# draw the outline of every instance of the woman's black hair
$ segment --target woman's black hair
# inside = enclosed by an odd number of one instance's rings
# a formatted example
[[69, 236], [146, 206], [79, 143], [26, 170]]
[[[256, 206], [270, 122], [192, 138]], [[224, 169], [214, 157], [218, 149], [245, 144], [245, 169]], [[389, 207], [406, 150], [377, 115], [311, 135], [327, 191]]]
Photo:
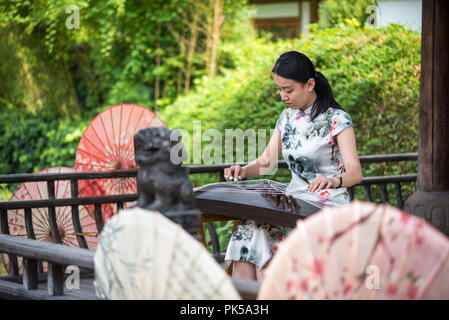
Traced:
[[277, 60], [272, 70], [272, 72], [282, 77], [296, 81], [305, 84], [311, 78], [315, 79], [315, 85], [314, 89], [317, 95], [317, 98], [313, 105], [311, 113], [311, 120], [313, 120], [320, 114], [326, 111], [330, 107], [343, 110], [345, 110], [335, 101], [333, 93], [328, 81], [322, 73], [316, 72], [312, 62], [307, 56], [297, 51], [289, 51], [282, 54]]

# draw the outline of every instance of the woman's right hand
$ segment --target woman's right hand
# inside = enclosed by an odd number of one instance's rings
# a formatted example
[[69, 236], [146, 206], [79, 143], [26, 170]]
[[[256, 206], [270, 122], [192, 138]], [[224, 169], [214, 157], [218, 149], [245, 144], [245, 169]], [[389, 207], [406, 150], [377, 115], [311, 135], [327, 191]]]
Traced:
[[246, 176], [245, 167], [241, 167], [240, 165], [235, 165], [224, 169], [224, 176], [225, 180], [233, 181], [235, 182], [241, 180], [243, 180]]

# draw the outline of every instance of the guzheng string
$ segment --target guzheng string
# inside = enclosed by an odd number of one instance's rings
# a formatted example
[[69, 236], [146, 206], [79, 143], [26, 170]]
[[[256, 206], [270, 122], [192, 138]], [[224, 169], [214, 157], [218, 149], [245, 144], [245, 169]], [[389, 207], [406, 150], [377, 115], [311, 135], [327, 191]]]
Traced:
[[[229, 193], [240, 193], [245, 192], [258, 193], [264, 196], [267, 195], [285, 195], [286, 193], [287, 185], [279, 182], [267, 179], [259, 179], [255, 180], [246, 180], [234, 182], [233, 181], [212, 183], [192, 189], [195, 192], [200, 192], [204, 191], [222, 193], [224, 192]], [[318, 195], [306, 193], [304, 194], [290, 194], [295, 198], [314, 206], [320, 208], [327, 206], [333, 206], [343, 204], [345, 203], [340, 200], [336, 199], [327, 199], [327, 201], [319, 201], [321, 200]]]
[[198, 187], [193, 189], [194, 192], [200, 191], [219, 192], [223, 192], [223, 188], [229, 189], [225, 192], [242, 192], [242, 190], [256, 192], [264, 194], [285, 194], [286, 185], [281, 183], [266, 179], [261, 179], [257, 180], [247, 180], [235, 182], [223, 182], [213, 183]]

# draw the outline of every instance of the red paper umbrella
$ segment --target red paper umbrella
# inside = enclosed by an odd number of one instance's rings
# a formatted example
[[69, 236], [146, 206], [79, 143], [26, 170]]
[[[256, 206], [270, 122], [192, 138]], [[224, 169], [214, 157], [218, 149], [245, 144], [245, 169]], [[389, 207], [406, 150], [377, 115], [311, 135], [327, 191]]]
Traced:
[[[75, 164], [75, 168], [79, 171], [97, 171], [126, 170], [136, 168], [134, 156], [134, 136], [138, 130], [148, 127], [166, 127], [165, 123], [152, 111], [144, 107], [134, 104], [121, 104], [110, 107], [98, 114], [96, 118], [92, 120], [83, 134], [77, 149]], [[111, 195], [132, 194], [137, 193], [136, 178], [118, 178], [116, 179], [90, 180], [85, 180], [84, 185], [80, 185], [80, 196], [95, 196], [91, 192], [99, 189], [104, 190], [104, 195]], [[103, 219], [106, 220], [118, 211], [115, 206], [103, 207]], [[125, 204], [124, 208], [128, 208], [131, 204]]]
[[[69, 246], [78, 247], [77, 235], [83, 235], [90, 250], [96, 250], [98, 231], [94, 219], [85, 206], [79, 206], [79, 218], [82, 230], [82, 233], [77, 233], [73, 227], [71, 207], [55, 207], [56, 219], [62, 243]], [[10, 201], [36, 200], [48, 199], [47, 182], [42, 181], [38, 182], [27, 182], [20, 185], [13, 194]], [[48, 208], [34, 208], [32, 211], [32, 225], [36, 240], [54, 242], [51, 233], [51, 229], [49, 219]], [[8, 221], [11, 236], [27, 237], [24, 209], [17, 209], [15, 210], [8, 210]], [[55, 181], [55, 199], [71, 198], [71, 190], [70, 181], [66, 180]], [[37, 173], [66, 173], [76, 171], [72, 168], [62, 167], [55, 167], [42, 170]], [[8, 256], [3, 253], [2, 258], [7, 269], [9, 269], [9, 263]], [[19, 267], [21, 262], [19, 257]]]

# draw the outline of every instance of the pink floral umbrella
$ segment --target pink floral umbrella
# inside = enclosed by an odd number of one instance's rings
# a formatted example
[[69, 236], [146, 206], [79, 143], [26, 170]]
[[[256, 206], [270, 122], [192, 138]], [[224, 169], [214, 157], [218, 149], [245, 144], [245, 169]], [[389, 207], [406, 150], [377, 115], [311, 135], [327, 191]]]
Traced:
[[356, 201], [351, 204], [341, 207], [324, 209], [319, 213], [303, 221], [298, 222], [296, 227], [284, 242], [280, 244], [278, 251], [266, 270], [266, 276], [259, 292], [259, 299], [449, 299], [449, 239], [422, 219], [405, 213], [389, 205], [380, 205]]
[[[79, 234], [75, 231], [72, 220], [71, 207], [55, 207], [57, 224], [63, 245], [78, 247], [77, 235], [82, 235], [83, 235], [90, 250], [96, 250], [98, 233], [95, 221], [85, 206], [79, 206], [79, 217], [82, 230], [82, 234]], [[20, 184], [9, 201], [39, 200], [48, 199], [47, 184], [44, 180], [37, 182], [28, 182]], [[34, 232], [36, 239], [41, 241], [54, 242], [52, 238], [48, 212], [48, 208], [34, 208], [31, 212]], [[8, 210], [8, 221], [11, 236], [27, 237], [25, 219], [25, 214], [23, 209], [17, 209], [15, 210]], [[70, 181], [66, 180], [55, 181], [55, 199], [71, 198], [71, 190]], [[67, 173], [76, 171], [72, 168], [62, 167], [46, 168], [37, 173]], [[7, 254], [2, 254], [2, 258], [7, 269], [9, 272], [9, 260]], [[19, 267], [21, 264], [21, 258], [19, 258]]]
[[[75, 168], [79, 171], [102, 171], [135, 169], [136, 167], [134, 156], [134, 136], [138, 130], [148, 127], [166, 127], [165, 123], [152, 111], [145, 107], [134, 104], [121, 104], [112, 106], [98, 114], [96, 118], [91, 121], [82, 136], [78, 146], [75, 161]], [[133, 194], [137, 193], [136, 178], [118, 178], [116, 179], [106, 179], [88, 180], [80, 181], [80, 197], [99, 195], [98, 190], [104, 190], [103, 195], [114, 195]], [[117, 212], [116, 206], [103, 207], [103, 219], [105, 221]], [[132, 204], [128, 203], [123, 206], [129, 208]], [[98, 191], [94, 194], [90, 193], [94, 190]]]

